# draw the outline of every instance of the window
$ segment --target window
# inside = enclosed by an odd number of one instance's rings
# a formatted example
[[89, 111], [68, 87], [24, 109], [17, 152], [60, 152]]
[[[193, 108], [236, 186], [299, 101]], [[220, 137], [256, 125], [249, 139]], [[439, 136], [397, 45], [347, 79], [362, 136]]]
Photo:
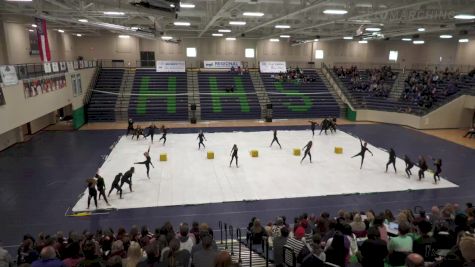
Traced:
[[324, 57], [324, 51], [322, 50], [316, 50], [315, 53], [315, 59], [323, 59]]
[[391, 60], [393, 61], [397, 61], [398, 57], [398, 51], [390, 51], [389, 54], [389, 58], [390, 62]]
[[245, 57], [248, 58], [254, 58], [255, 56], [255, 50], [252, 48], [246, 48], [245, 51]]
[[196, 57], [197, 55], [197, 53], [196, 48], [192, 47], [188, 47], [186, 50], [186, 56], [189, 57]]

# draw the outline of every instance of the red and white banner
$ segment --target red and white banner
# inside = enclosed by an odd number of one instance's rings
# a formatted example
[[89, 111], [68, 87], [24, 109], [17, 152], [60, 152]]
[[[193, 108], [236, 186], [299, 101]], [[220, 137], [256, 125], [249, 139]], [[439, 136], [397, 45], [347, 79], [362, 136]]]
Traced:
[[37, 26], [37, 30], [38, 46], [40, 57], [42, 62], [49, 62], [51, 59], [51, 54], [49, 46], [47, 31], [46, 23], [45, 19], [35, 18], [35, 22]]

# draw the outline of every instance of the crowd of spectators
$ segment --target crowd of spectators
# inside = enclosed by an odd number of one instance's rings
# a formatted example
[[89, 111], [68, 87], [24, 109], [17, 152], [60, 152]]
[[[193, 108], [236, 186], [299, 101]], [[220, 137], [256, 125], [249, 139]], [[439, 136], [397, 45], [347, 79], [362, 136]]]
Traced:
[[458, 92], [460, 83], [464, 82], [464, 77], [458, 70], [454, 71], [449, 71], [447, 67], [444, 71], [437, 71], [439, 70], [431, 71], [426, 70], [424, 71], [418, 71], [414, 70], [410, 72], [405, 82], [404, 92], [401, 97], [403, 101], [414, 103], [421, 107], [427, 108], [431, 108], [436, 101], [441, 98], [445, 98]]
[[349, 79], [350, 83], [349, 90], [359, 92], [367, 92], [373, 96], [384, 97], [388, 97], [391, 90], [392, 84], [398, 75], [394, 72], [393, 72], [390, 66], [384, 66], [380, 68], [376, 69], [367, 69], [363, 71], [358, 70], [357, 66], [352, 66], [349, 68], [338, 67], [334, 66], [332, 71], [341, 79]]
[[272, 75], [277, 81], [282, 82], [290, 82], [303, 83], [316, 82], [317, 80], [317, 75], [318, 74], [314, 73], [312, 75], [304, 73], [303, 69], [297, 66], [296, 68], [289, 67], [285, 73], [281, 72], [275, 75]]
[[[187, 223], [182, 223], [176, 232], [171, 223], [166, 223], [161, 227], [152, 232], [145, 226], [139, 228], [134, 226], [128, 231], [121, 227], [116, 232], [111, 229], [99, 230], [95, 233], [85, 232], [81, 233], [71, 232], [66, 236], [59, 232], [53, 235], [39, 234], [36, 238], [29, 234], [25, 234], [18, 250], [16, 261], [17, 266], [26, 267], [133, 267], [223, 267], [235, 266], [229, 253], [225, 251], [219, 251], [213, 236], [213, 232], [207, 224], [192, 223], [191, 229]], [[8, 252], [0, 247], [0, 267], [12, 267], [14, 261]]]
[[[354, 266], [373, 267], [394, 266], [420, 266], [449, 267], [475, 266], [475, 210], [471, 203], [467, 203], [464, 210], [456, 204], [448, 204], [443, 207], [434, 206], [429, 214], [422, 210], [415, 214], [410, 210], [403, 210], [395, 217], [389, 209], [378, 214], [372, 210], [364, 212], [352, 212], [341, 210], [333, 218], [329, 213], [324, 212], [318, 216], [304, 214], [294, 220], [294, 224], [288, 224], [285, 217], [280, 217], [262, 227], [260, 219], [253, 218], [248, 226], [249, 238], [254, 244], [260, 244], [263, 237], [268, 240], [269, 244], [272, 248], [274, 261], [277, 267], [283, 266], [284, 256], [284, 246], [289, 247], [295, 253], [298, 264], [303, 267], [310, 266], [314, 267], [323, 266], [324, 262], [331, 263], [341, 267]], [[286, 252], [285, 257], [287, 263], [290, 256]]]

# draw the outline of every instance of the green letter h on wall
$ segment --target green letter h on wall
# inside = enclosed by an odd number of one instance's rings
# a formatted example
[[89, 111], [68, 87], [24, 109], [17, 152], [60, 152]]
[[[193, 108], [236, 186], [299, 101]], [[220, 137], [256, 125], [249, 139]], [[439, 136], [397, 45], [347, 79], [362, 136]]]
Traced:
[[168, 82], [167, 89], [166, 93], [162, 94], [155, 94], [158, 92], [150, 90], [149, 84], [150, 82], [150, 77], [144, 75], [140, 82], [139, 94], [137, 106], [136, 110], [137, 114], [143, 115], [147, 113], [147, 102], [149, 98], [166, 98], [167, 108], [167, 113], [176, 113], [176, 77], [168, 77]]

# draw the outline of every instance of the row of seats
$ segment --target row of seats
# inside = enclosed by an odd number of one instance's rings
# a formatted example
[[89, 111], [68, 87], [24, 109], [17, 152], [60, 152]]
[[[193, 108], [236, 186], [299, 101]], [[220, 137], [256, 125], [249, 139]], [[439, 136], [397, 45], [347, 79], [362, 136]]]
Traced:
[[[301, 83], [291, 82], [278, 82], [268, 74], [261, 74], [265, 88], [269, 95], [270, 103], [260, 103], [257, 93], [249, 73], [219, 72], [198, 72], [198, 83], [200, 95], [201, 120], [253, 119], [260, 119], [262, 115], [261, 104], [272, 104], [274, 118], [296, 118], [339, 117], [339, 106], [315, 70], [305, 70], [315, 78], [312, 82]], [[136, 69], [128, 109], [128, 115], [136, 121], [180, 121], [188, 119], [188, 106], [195, 103], [188, 103], [187, 88], [187, 73], [159, 73], [152, 69]], [[124, 69], [102, 69], [99, 74], [95, 89], [92, 95], [88, 111], [88, 118], [90, 122], [101, 121], [115, 121], [114, 108], [122, 81]], [[102, 93], [97, 91], [106, 91], [113, 94]]]

